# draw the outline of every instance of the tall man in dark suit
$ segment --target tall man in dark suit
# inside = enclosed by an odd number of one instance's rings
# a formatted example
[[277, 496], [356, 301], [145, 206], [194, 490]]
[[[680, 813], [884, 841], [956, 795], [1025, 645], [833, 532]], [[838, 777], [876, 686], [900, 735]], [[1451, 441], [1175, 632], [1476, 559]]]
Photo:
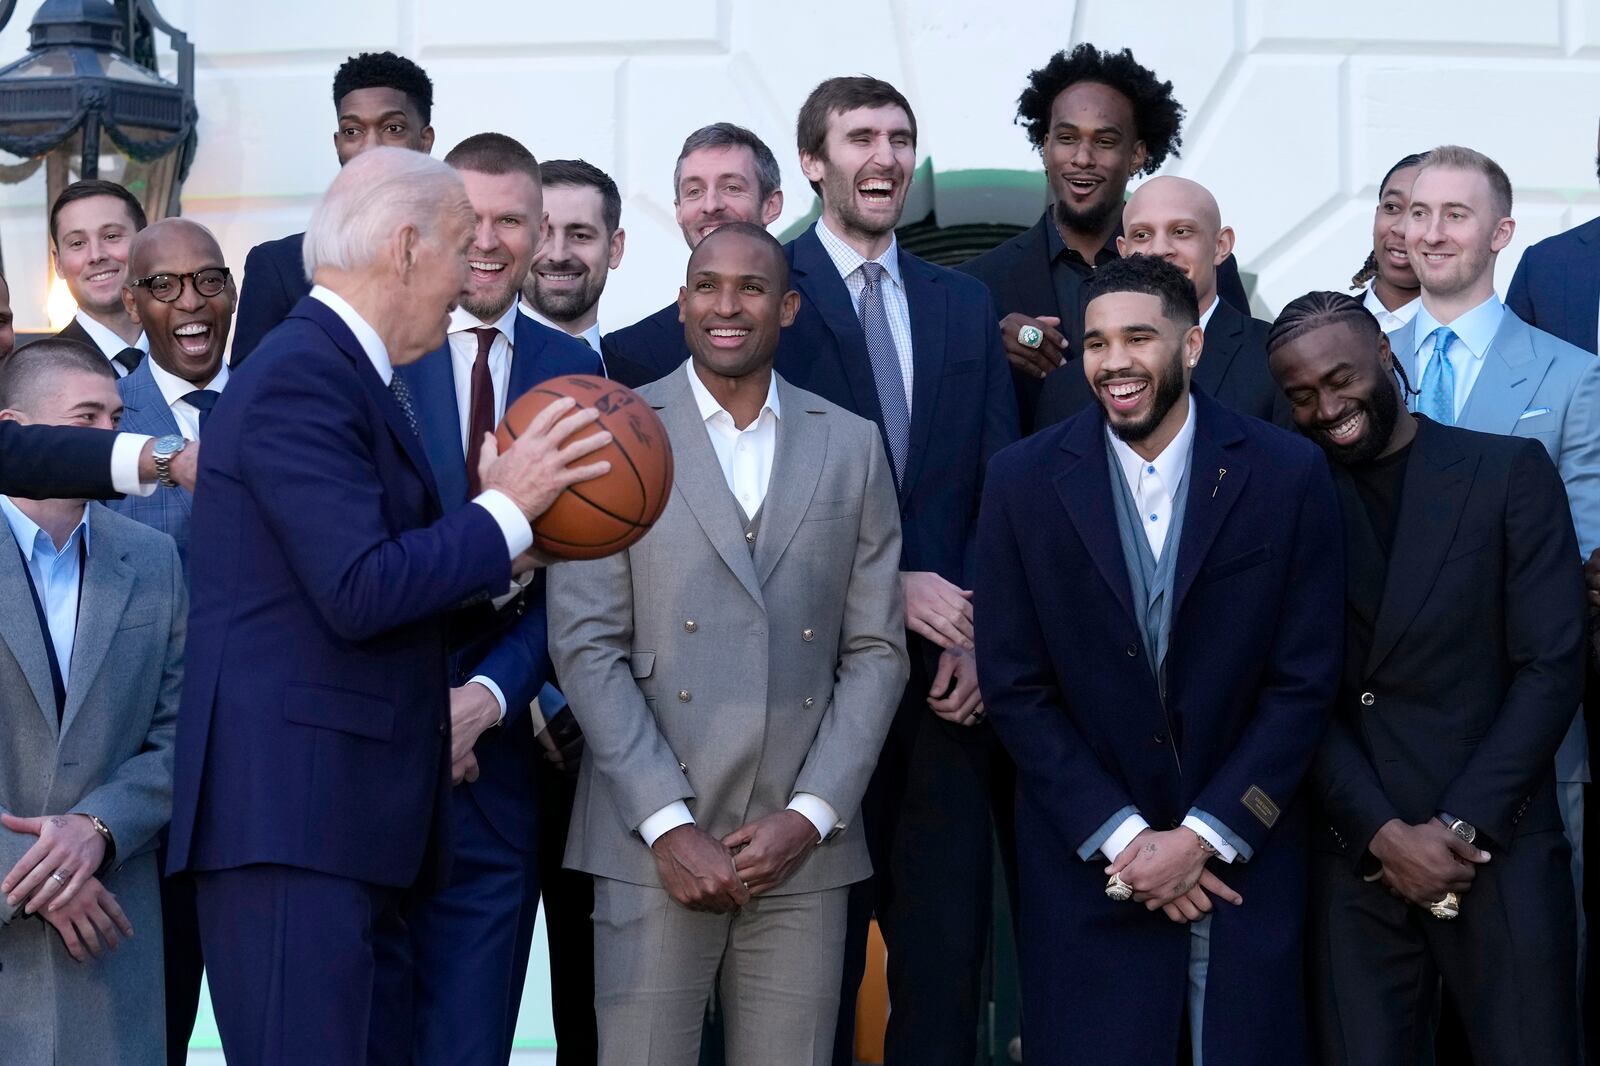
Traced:
[[831, 79], [816, 87], [801, 110], [796, 133], [803, 171], [822, 198], [822, 219], [786, 249], [801, 306], [795, 323], [784, 334], [774, 364], [784, 379], [877, 423], [896, 478], [903, 527], [902, 574], [912, 673], [862, 808], [875, 877], [854, 887], [835, 1063], [850, 1063], [855, 998], [864, 966], [868, 923], [875, 913], [889, 949], [890, 1018], [885, 1060], [891, 1064], [969, 1063], [975, 1053], [981, 974], [990, 918], [992, 826], [988, 799], [997, 747], [983, 717], [972, 657], [973, 629], [969, 599], [976, 508], [988, 458], [1017, 435], [1015, 408], [987, 290], [972, 280], [901, 251], [894, 235], [916, 163], [916, 124], [910, 105], [892, 85], [864, 77]]
[[[1139, 64], [1127, 49], [1115, 54], [1084, 42], [1069, 52], [1059, 52], [1043, 67], [1030, 73], [1016, 115], [1043, 160], [1052, 202], [1035, 226], [961, 267], [990, 286], [1001, 315], [1000, 335], [1014, 373], [1024, 432], [1032, 432], [1040, 382], [1054, 369], [1079, 356], [1083, 324], [1082, 284], [1097, 267], [1118, 257], [1115, 241], [1122, 233], [1122, 209], [1127, 183], [1136, 173], [1153, 174], [1169, 156], [1178, 155], [1184, 109], [1172, 95], [1172, 85]], [[1220, 297], [1242, 314], [1249, 315], [1249, 305], [1231, 253], [1217, 270]]]
[[1311, 293], [1284, 308], [1270, 339], [1273, 370], [1294, 406], [1296, 422], [1333, 460], [1342, 505], [1348, 570], [1345, 665], [1333, 722], [1313, 766], [1313, 794], [1317, 803], [1310, 939], [1312, 1006], [1323, 1063], [1406, 1066], [1432, 1043], [1441, 977], [1475, 1062], [1575, 1065], [1580, 1060], [1571, 946], [1576, 924], [1552, 760], [1582, 684], [1585, 616], [1582, 578], [1572, 564], [1575, 542], [1560, 478], [1538, 444], [1444, 426], [1406, 411], [1387, 339], [1357, 300], [1336, 293]]
[[[386, 51], [349, 57], [335, 74], [332, 92], [338, 123], [333, 143], [341, 167], [367, 149], [382, 146], [400, 147], [430, 153], [435, 136], [431, 125], [432, 83], [425, 71], [407, 58]], [[303, 232], [257, 245], [247, 254], [230, 365], [236, 366], [254, 351], [266, 333], [280, 323], [311, 287], [302, 260]]]
[[457, 172], [419, 153], [380, 147], [351, 162], [334, 181], [312, 218], [303, 254], [317, 285], [256, 355], [262, 366], [235, 379], [212, 412], [191, 529], [194, 542], [219, 547], [190, 557], [193, 611], [178, 741], [169, 870], [195, 873], [202, 938], [218, 1021], [229, 1062], [353, 1064], [404, 1061], [410, 1056], [412, 982], [400, 909], [405, 894], [442, 885], [450, 854], [451, 709], [447, 610], [507, 592], [515, 561], [532, 546], [530, 523], [565, 486], [610, 468], [580, 460], [610, 438], [603, 431], [568, 440], [596, 417], [559, 400], [502, 456], [487, 443], [472, 502], [448, 512], [417, 423], [417, 400], [395, 370], [444, 344], [450, 310], [467, 286], [475, 216]]
[[56, 269], [78, 306], [73, 320], [56, 335], [83, 343], [105, 355], [118, 377], [125, 377], [140, 365], [149, 347], [146, 337], [123, 303], [122, 290], [127, 281], [129, 248], [135, 235], [146, 226], [146, 216], [137, 198], [116, 182], [88, 178], [67, 185], [52, 205], [49, 220], [52, 256]]
[[1029, 1064], [1105, 1062], [1169, 1066], [1187, 1032], [1194, 1063], [1288, 1066], [1308, 1061], [1301, 953], [1308, 821], [1296, 794], [1326, 722], [1341, 659], [1339, 612], [1343, 573], [1336, 498], [1325, 461], [1315, 447], [1273, 426], [1232, 412], [1189, 385], [1203, 342], [1192, 284], [1170, 263], [1139, 255], [1101, 267], [1088, 282], [1083, 368], [1095, 386], [1098, 405], [1003, 452], [991, 466], [979, 528], [977, 602], [981, 688], [1016, 764], [1024, 1038]]
[[[542, 582], [527, 579], [500, 589], [492, 601], [461, 609], [451, 622], [451, 754], [456, 784], [451, 795], [452, 862], [449, 885], [419, 905], [409, 920], [415, 981], [413, 1058], [420, 1063], [503, 1064], [510, 1055], [540, 896], [538, 857], [539, 817], [534, 772], [542, 750], [534, 735], [546, 728], [543, 713], [556, 714], [558, 694], [544, 688], [549, 678]], [[446, 513], [461, 509], [479, 492], [478, 467], [483, 437], [499, 424], [508, 405], [543, 380], [567, 374], [599, 374], [600, 358], [583, 343], [532, 320], [518, 310], [518, 295], [538, 245], [543, 214], [538, 162], [522, 144], [499, 133], [482, 133], [463, 140], [444, 159], [462, 177], [475, 217], [467, 287], [452, 312], [445, 344], [395, 372], [411, 389], [425, 452]]]
[[[708, 234], [727, 221], [745, 221], [768, 227], [782, 212], [781, 170], [771, 150], [751, 130], [721, 121], [694, 131], [685, 140], [673, 172], [675, 217], [691, 251]], [[676, 300], [645, 319], [608, 335], [606, 340], [628, 367], [628, 373], [642, 372], [640, 384], [660, 378], [690, 358]]]
[[[1136, 190], [1123, 209], [1123, 234], [1115, 238], [1119, 255], [1146, 254], [1166, 259], [1183, 271], [1196, 288], [1204, 346], [1192, 378], [1196, 386], [1231, 409], [1287, 427], [1290, 421], [1287, 405], [1267, 369], [1265, 338], [1271, 324], [1253, 318], [1218, 297], [1218, 266], [1231, 255], [1235, 231], [1223, 224], [1217, 201], [1206, 188], [1184, 177], [1163, 176], [1150, 179]], [[1058, 422], [1095, 402], [1092, 388], [1083, 374], [1048, 375], [1041, 386], [1035, 422], [1040, 428]]]

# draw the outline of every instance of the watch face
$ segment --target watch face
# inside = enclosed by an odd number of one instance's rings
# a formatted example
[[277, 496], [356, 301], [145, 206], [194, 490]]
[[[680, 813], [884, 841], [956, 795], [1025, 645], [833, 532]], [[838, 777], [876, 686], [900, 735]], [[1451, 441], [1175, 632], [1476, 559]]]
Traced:
[[1475, 836], [1475, 828], [1462, 821], [1458, 820], [1450, 827], [1455, 834], [1467, 843], [1473, 843]]

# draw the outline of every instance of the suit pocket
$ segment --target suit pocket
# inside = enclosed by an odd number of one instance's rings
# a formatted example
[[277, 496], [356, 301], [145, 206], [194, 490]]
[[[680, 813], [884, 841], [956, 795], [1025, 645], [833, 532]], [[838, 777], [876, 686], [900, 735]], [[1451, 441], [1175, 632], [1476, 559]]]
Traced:
[[813, 502], [808, 508], [802, 521], [810, 522], [823, 521], [852, 516], [859, 512], [860, 502], [858, 498], [839, 498]]
[[629, 656], [630, 675], [635, 679], [641, 679], [649, 677], [652, 673], [655, 660], [655, 653], [650, 651], [633, 652]]
[[1470, 555], [1483, 549], [1488, 542], [1487, 535], [1481, 532], [1476, 536], [1466, 538], [1461, 542], [1452, 546], [1444, 561], [1449, 562]]
[[393, 732], [394, 708], [388, 700], [366, 694], [320, 685], [296, 684], [286, 687], [283, 712], [285, 720], [297, 724], [333, 730], [380, 741], [390, 741]]
[[1199, 581], [1208, 582], [1236, 574], [1266, 562], [1271, 556], [1270, 546], [1264, 544], [1231, 558], [1204, 567], [1199, 576]]
[[157, 616], [157, 611], [153, 607], [127, 614], [122, 617], [117, 628], [118, 632], [122, 632], [149, 626], [155, 623]]

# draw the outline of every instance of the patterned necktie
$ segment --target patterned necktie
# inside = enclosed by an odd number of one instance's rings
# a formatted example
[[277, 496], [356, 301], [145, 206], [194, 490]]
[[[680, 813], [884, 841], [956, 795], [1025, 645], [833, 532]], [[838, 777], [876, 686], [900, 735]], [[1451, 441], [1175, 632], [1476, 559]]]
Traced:
[[881, 285], [884, 268], [882, 264], [869, 261], [858, 267], [866, 283], [858, 307], [890, 452], [890, 460], [898, 486], [903, 477], [909, 442], [909, 406], [898, 354], [886, 312]]
[[125, 348], [114, 356], [112, 360], [124, 369], [125, 374], [131, 373], [137, 369], [146, 354], [138, 348], [129, 346]]
[[220, 396], [219, 392], [207, 389], [198, 389], [185, 394], [180, 400], [188, 403], [198, 411], [198, 425], [202, 432], [213, 407]]
[[478, 464], [481, 453], [483, 435], [495, 431], [495, 393], [489, 366], [489, 354], [495, 339], [500, 334], [496, 328], [488, 327], [470, 329], [477, 339], [477, 354], [471, 371], [468, 431], [466, 453], [466, 471], [470, 497], [476, 497], [480, 491]]
[[1419, 399], [1419, 411], [1436, 422], [1446, 426], [1455, 424], [1455, 370], [1448, 358], [1448, 349], [1455, 335], [1449, 327], [1440, 327], [1432, 334], [1435, 340], [1431, 359], [1423, 375]]
[[415, 408], [410, 390], [403, 378], [398, 375], [393, 375], [390, 381], [389, 387], [394, 398], [406, 417], [407, 422], [413, 433], [420, 438], [420, 430]]

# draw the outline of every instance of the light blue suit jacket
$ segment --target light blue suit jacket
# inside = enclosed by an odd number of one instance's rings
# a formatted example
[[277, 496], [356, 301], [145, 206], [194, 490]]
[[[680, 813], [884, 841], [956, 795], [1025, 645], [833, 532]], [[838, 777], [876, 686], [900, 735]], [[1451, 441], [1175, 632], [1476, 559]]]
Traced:
[[[187, 573], [187, 553], [193, 497], [189, 491], [180, 487], [158, 487], [149, 497], [127, 496], [108, 501], [108, 507], [145, 525], [166, 533], [174, 539]], [[119, 380], [118, 386], [124, 405], [120, 428], [127, 432], [158, 436], [180, 433], [179, 426], [150, 371], [150, 358], [145, 358], [134, 372]]]

